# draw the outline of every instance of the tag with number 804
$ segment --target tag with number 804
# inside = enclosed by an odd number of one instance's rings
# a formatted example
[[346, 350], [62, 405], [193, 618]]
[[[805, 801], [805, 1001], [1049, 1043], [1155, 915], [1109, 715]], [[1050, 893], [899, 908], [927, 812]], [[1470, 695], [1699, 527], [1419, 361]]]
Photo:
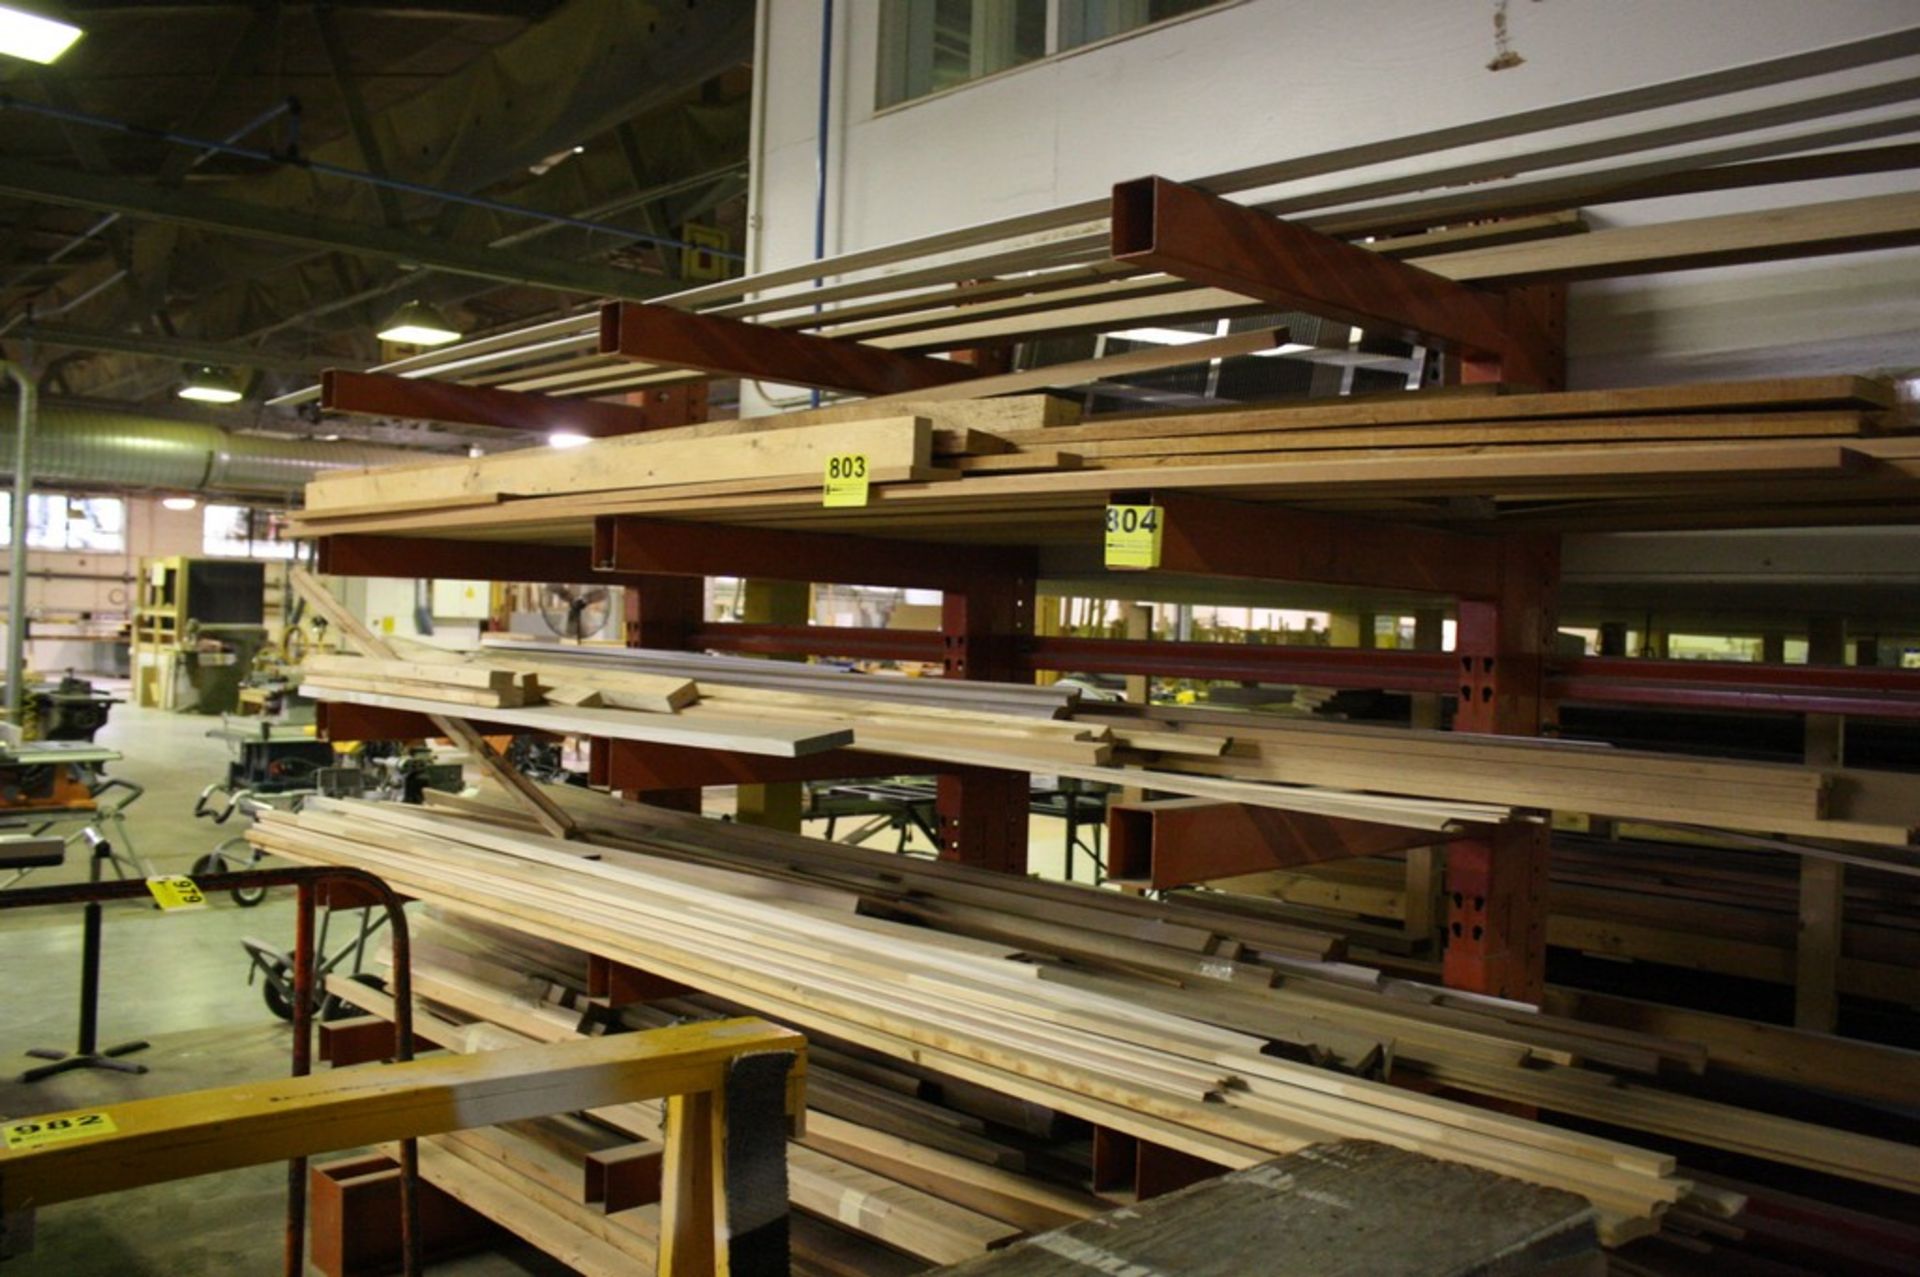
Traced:
[[868, 458], [863, 454], [834, 454], [827, 458], [824, 467], [824, 490], [823, 505], [827, 507], [855, 507], [868, 505], [871, 473]]
[[207, 899], [191, 878], [184, 875], [150, 876], [146, 881], [149, 890], [162, 910], [173, 910], [206, 907]]
[[1162, 535], [1165, 519], [1162, 507], [1155, 505], [1108, 505], [1105, 511], [1104, 563], [1108, 569], [1145, 570], [1158, 568], [1160, 564]]

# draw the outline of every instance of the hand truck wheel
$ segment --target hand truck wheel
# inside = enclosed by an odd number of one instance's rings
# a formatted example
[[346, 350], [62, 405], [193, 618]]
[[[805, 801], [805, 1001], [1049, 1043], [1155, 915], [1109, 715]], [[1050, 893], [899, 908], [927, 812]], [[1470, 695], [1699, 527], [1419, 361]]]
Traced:
[[[237, 871], [240, 867], [230, 864], [225, 854], [216, 849], [194, 861], [191, 871], [191, 876], [199, 877]], [[250, 908], [259, 905], [266, 898], [267, 888], [263, 887], [233, 888], [229, 893], [237, 906]]]

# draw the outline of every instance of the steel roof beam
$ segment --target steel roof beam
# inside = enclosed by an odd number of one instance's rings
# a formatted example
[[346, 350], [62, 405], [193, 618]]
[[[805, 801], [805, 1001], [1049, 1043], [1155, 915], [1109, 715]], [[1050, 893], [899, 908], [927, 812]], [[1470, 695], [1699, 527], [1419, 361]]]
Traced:
[[671, 291], [672, 282], [623, 271], [476, 246], [453, 244], [408, 232], [219, 198], [184, 190], [170, 190], [0, 158], [0, 192], [19, 198], [120, 213], [139, 218], [191, 226], [197, 229], [380, 258], [454, 274], [595, 296], [642, 300]]
[[272, 371], [316, 376], [327, 368], [340, 366], [341, 360], [291, 355], [245, 348], [240, 346], [178, 338], [34, 325], [21, 328], [16, 335], [46, 346], [118, 353], [168, 360], [178, 363], [201, 363], [244, 366]]

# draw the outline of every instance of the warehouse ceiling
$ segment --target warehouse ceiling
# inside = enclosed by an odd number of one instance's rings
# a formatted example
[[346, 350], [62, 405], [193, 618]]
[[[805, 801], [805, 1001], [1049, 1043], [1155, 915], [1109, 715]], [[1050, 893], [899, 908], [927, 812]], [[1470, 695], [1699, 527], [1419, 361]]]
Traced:
[[47, 395], [123, 405], [170, 405], [187, 363], [227, 363], [248, 380], [247, 403], [223, 417], [271, 425], [268, 395], [309, 383], [323, 366], [367, 366], [407, 350], [383, 346], [373, 333], [401, 302], [428, 300], [470, 334], [555, 315], [610, 294], [644, 298], [677, 288], [683, 227], [695, 221], [743, 239], [753, 14], [752, 0], [417, 0], [413, 3], [143, 3], [73, 0], [60, 8], [87, 33], [68, 55], [49, 68], [0, 57], [0, 342], [8, 358], [29, 360]]

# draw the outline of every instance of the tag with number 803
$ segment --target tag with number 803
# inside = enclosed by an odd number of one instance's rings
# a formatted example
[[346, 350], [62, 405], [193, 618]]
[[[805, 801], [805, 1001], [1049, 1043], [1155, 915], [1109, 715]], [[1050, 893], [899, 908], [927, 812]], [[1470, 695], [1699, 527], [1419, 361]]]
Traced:
[[1145, 570], [1159, 568], [1165, 516], [1162, 507], [1155, 505], [1108, 505], [1105, 511], [1104, 563], [1108, 569]]
[[829, 507], [865, 506], [869, 501], [870, 468], [866, 454], [851, 453], [828, 456], [824, 468], [824, 492], [823, 505]]

